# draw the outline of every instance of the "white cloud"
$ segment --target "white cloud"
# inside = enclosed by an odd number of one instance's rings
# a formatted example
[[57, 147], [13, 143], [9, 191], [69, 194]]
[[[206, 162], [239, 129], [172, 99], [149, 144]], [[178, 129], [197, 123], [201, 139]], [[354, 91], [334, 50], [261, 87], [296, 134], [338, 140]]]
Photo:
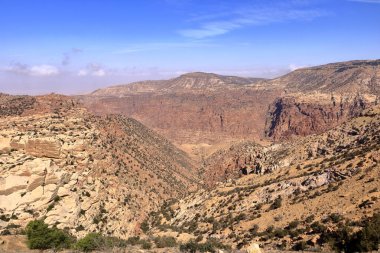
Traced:
[[101, 77], [106, 75], [106, 74], [105, 70], [101, 69], [97, 70], [92, 73], [94, 76], [98, 76]]
[[86, 68], [79, 70], [77, 74], [79, 76], [92, 76], [101, 77], [106, 76], [107, 73], [106, 70], [99, 65], [97, 64], [91, 63], [86, 66]]
[[37, 66], [32, 66], [30, 69], [30, 75], [35, 76], [53, 76], [59, 74], [59, 72], [57, 68], [53, 66], [49, 65], [39, 65]]
[[83, 69], [78, 71], [78, 76], [87, 76], [88, 74], [89, 73], [85, 70]]
[[38, 76], [42, 77], [47, 76], [54, 76], [59, 74], [60, 73], [57, 67], [50, 65], [43, 64], [43, 65], [28, 66], [27, 64], [19, 63], [15, 63], [5, 69], [6, 72], [17, 74], [32, 76]]

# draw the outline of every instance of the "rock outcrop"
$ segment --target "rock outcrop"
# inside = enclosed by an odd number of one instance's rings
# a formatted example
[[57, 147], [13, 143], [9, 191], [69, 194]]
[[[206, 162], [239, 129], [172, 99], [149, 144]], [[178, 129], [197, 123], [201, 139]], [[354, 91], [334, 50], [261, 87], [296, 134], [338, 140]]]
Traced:
[[350, 95], [345, 96], [334, 94], [319, 94], [315, 93], [310, 95], [304, 94], [300, 94], [278, 98], [274, 102], [270, 107], [268, 112], [266, 126], [266, 135], [276, 140], [283, 139], [288, 139], [297, 136], [303, 136], [321, 133], [341, 124], [351, 118], [358, 115], [365, 109], [374, 104], [376, 97], [372, 96]]
[[3, 116], [16, 115], [20, 115], [26, 110], [32, 108], [32, 107], [35, 102], [35, 98], [28, 96], [13, 96], [1, 93], [0, 94], [0, 117]]
[[240, 178], [242, 176], [251, 174], [262, 175], [275, 171], [282, 164], [278, 164], [275, 157], [273, 157], [269, 149], [250, 141], [243, 141], [245, 142], [240, 142], [233, 145], [228, 148], [219, 150], [208, 157], [203, 163], [201, 170], [205, 183], [209, 188], [220, 182], [225, 182]]

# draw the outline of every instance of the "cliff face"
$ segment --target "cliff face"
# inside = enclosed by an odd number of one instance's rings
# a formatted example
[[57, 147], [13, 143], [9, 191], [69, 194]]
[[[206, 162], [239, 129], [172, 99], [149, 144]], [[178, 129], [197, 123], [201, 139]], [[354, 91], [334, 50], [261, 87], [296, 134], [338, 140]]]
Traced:
[[373, 97], [365, 97], [358, 95], [345, 96], [316, 94], [308, 95], [307, 94], [300, 96], [289, 96], [278, 98], [270, 107], [268, 111], [266, 126], [266, 135], [276, 140], [287, 139], [297, 136], [304, 136], [312, 134], [321, 133], [332, 128], [353, 117], [358, 115], [365, 109], [375, 102]]
[[196, 188], [199, 180], [194, 176], [193, 165], [187, 155], [174, 147], [171, 143], [136, 121], [122, 116], [113, 116], [97, 117], [90, 114], [69, 98], [61, 96], [36, 97], [33, 107], [24, 111], [22, 117], [17, 114], [0, 117], [0, 165], [1, 169], [0, 188], [0, 232], [24, 227], [30, 220], [43, 217], [48, 224], [67, 229], [76, 236], [82, 236], [92, 230], [123, 238], [139, 233], [139, 225], [149, 212], [157, 209], [165, 199], [179, 197]]
[[207, 143], [212, 144], [231, 139], [240, 139], [244, 138], [257, 139], [263, 136], [265, 124], [265, 116], [269, 105], [281, 92], [275, 89], [263, 89], [249, 87], [236, 89], [222, 90], [210, 92], [200, 92], [191, 91], [179, 93], [174, 92], [166, 93], [147, 93], [126, 95], [123, 97], [95, 97], [85, 98], [86, 107], [93, 112], [100, 115], [110, 113], [120, 113], [136, 119], [160, 133], [170, 140], [178, 144], [193, 143]]

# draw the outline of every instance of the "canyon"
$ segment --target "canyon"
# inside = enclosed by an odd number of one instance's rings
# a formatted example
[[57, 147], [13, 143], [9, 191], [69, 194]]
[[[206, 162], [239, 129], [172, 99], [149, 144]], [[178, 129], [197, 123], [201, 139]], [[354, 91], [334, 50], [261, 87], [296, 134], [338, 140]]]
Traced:
[[372, 61], [356, 61], [337, 63], [296, 70], [284, 76], [271, 80], [233, 77], [204, 73], [191, 73], [169, 80], [139, 82], [127, 85], [121, 85], [98, 90], [86, 96], [82, 96], [81, 100], [90, 111], [96, 114], [120, 113], [136, 119], [161, 134], [179, 147], [190, 153], [199, 160], [203, 156], [207, 156], [226, 143], [230, 144], [242, 140], [250, 140], [260, 143], [265, 143], [267, 138], [272, 139], [287, 139], [293, 136], [306, 135], [314, 133], [320, 133], [338, 125], [377, 101], [380, 94], [379, 87], [380, 79], [379, 60]]
[[[336, 231], [343, 221], [355, 230], [360, 229], [360, 223], [375, 215], [380, 208], [379, 154], [380, 104], [380, 60], [344, 62], [300, 69], [274, 79], [246, 78], [197, 72], [186, 74], [169, 80], [147, 81], [109, 87], [84, 95], [72, 97], [54, 94], [39, 96], [15, 96], [0, 93], [0, 234], [20, 234], [29, 221], [42, 218], [48, 225], [63, 229], [80, 238], [91, 232], [127, 239], [136, 236], [149, 239], [158, 236], [173, 236], [182, 244], [192, 239], [201, 242], [216, 239], [237, 249], [246, 248], [253, 242], [270, 249], [292, 249], [300, 243], [306, 243], [310, 249], [325, 249], [327, 243], [321, 239], [329, 231]], [[321, 223], [325, 226], [323, 230], [315, 228]]]

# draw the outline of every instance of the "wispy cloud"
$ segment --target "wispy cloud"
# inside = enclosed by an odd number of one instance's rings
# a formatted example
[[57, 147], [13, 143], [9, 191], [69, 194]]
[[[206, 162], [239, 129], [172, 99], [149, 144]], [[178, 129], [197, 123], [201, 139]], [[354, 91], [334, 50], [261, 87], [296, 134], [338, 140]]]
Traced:
[[60, 73], [57, 67], [50, 65], [46, 65], [48, 64], [30, 66], [26, 64], [20, 63], [14, 63], [9, 66], [5, 68], [5, 72], [7, 72], [15, 74], [33, 76], [41, 76], [39, 77], [48, 76], [54, 76], [59, 74]]
[[229, 12], [224, 12], [192, 18], [191, 22], [196, 22], [198, 27], [180, 30], [179, 33], [183, 36], [196, 39], [200, 39], [225, 34], [237, 29], [249, 26], [267, 25], [269, 24], [290, 21], [309, 21], [319, 17], [328, 15], [328, 12], [323, 10], [310, 8], [305, 10], [305, 3], [302, 4], [302, 8], [298, 7], [298, 4], [292, 4], [288, 6], [284, 5], [271, 7], [253, 7], [237, 9]]
[[213, 47], [218, 46], [214, 43], [210, 43], [206, 41], [189, 41], [185, 42], [165, 42], [149, 43], [131, 44], [127, 45], [121, 49], [114, 52], [114, 54], [127, 54], [146, 51], [153, 51], [169, 49], [178, 48], [182, 49], [181, 48], [185, 49], [187, 48], [208, 47]]
[[73, 56], [82, 52], [83, 52], [83, 50], [79, 48], [72, 48], [72, 49], [64, 53], [63, 54], [62, 60], [61, 63], [63, 66], [66, 66], [70, 64], [71, 62], [71, 60]]
[[369, 3], [376, 4], [380, 4], [380, 0], [348, 0], [352, 2]]

